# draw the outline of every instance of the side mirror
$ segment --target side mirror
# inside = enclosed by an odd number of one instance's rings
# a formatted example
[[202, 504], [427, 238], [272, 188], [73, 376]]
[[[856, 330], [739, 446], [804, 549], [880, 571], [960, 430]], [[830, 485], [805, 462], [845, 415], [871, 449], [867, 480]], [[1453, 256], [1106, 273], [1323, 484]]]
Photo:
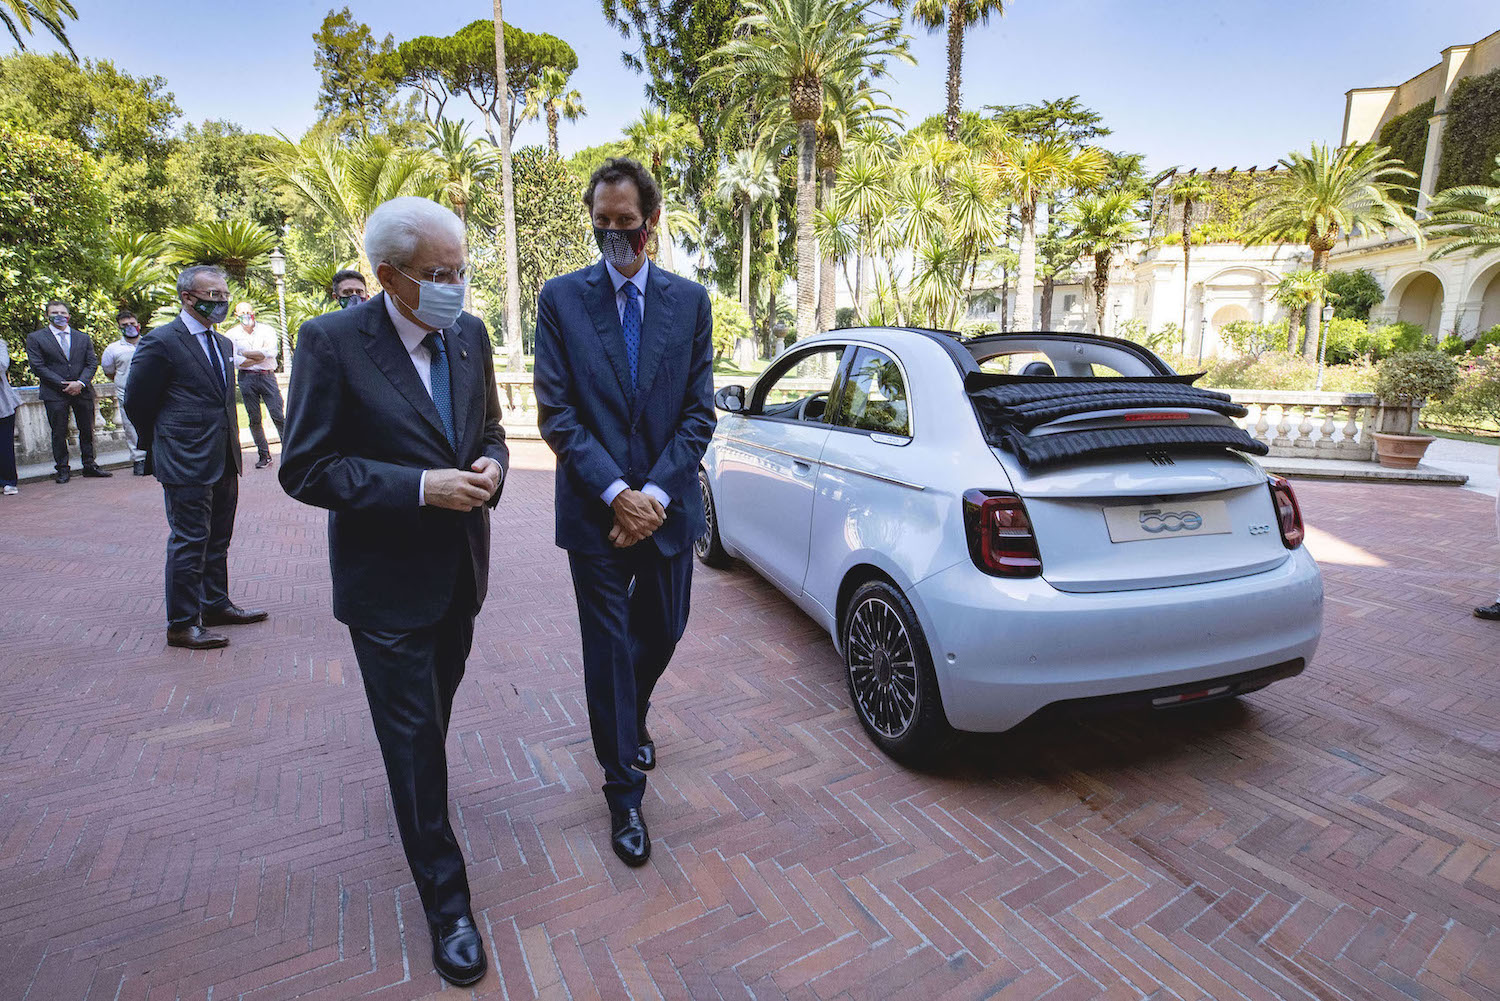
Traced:
[[714, 401], [715, 405], [719, 410], [729, 413], [736, 414], [743, 413], [746, 408], [746, 391], [744, 387], [739, 385], [729, 385], [715, 392]]

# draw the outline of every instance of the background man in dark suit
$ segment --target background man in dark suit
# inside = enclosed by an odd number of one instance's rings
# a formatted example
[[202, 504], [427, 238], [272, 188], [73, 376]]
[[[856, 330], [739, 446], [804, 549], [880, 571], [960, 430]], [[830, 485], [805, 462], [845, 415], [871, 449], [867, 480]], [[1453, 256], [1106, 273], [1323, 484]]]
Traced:
[[398, 830], [432, 932], [434, 964], [443, 977], [461, 986], [478, 981], [487, 969], [484, 949], [472, 916], [464, 859], [448, 820], [446, 742], [453, 701], [470, 651], [475, 617], [487, 592], [491, 508], [498, 500], [508, 461], [488, 333], [482, 321], [462, 312], [467, 272], [464, 227], [456, 215], [428, 199], [399, 197], [379, 207], [366, 222], [365, 249], [385, 292], [368, 302], [305, 322], [299, 331], [280, 481], [291, 497], [328, 509], [334, 616], [349, 627], [389, 781]]
[[95, 398], [92, 382], [98, 366], [97, 354], [88, 336], [70, 327], [70, 310], [66, 303], [54, 299], [46, 304], [47, 326], [28, 334], [25, 345], [29, 363], [39, 382], [39, 393], [50, 425], [56, 482], [65, 484], [71, 478], [67, 441], [69, 412], [73, 415], [78, 434], [84, 477], [108, 477], [112, 475], [97, 465], [93, 437]]
[[647, 771], [655, 767], [655, 746], [645, 726], [651, 695], [685, 629], [689, 610], [693, 541], [705, 528], [697, 471], [715, 425], [712, 391], [711, 307], [705, 288], [648, 263], [645, 250], [661, 213], [661, 194], [651, 174], [633, 160], [615, 157], [594, 172], [585, 194], [603, 259], [594, 266], [548, 281], [539, 296], [534, 380], [542, 434], [556, 454], [556, 543], [569, 552], [582, 638], [586, 689], [594, 747], [605, 774], [603, 790], [610, 809], [612, 848], [626, 864], [641, 865], [649, 858], [650, 841], [641, 809]]
[[240, 609], [229, 599], [227, 559], [235, 519], [241, 463], [238, 418], [233, 396], [233, 343], [213, 328], [227, 317], [228, 295], [225, 273], [215, 266], [192, 266], [179, 274], [177, 289], [182, 311], [176, 319], [145, 334], [132, 357], [126, 393], [127, 414], [136, 428], [139, 446], [147, 452], [147, 472], [153, 472], [163, 487], [170, 532], [166, 563], [167, 642], [171, 646], [199, 649], [227, 646], [228, 637], [206, 627], [250, 623], [267, 619], [266, 611]]

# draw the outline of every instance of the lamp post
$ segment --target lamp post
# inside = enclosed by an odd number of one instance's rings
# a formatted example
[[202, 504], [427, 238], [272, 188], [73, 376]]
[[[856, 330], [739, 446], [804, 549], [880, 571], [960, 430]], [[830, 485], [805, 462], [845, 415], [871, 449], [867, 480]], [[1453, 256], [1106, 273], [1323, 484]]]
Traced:
[[286, 258], [278, 246], [269, 256], [270, 267], [276, 284], [278, 299], [278, 314], [280, 323], [281, 339], [282, 369], [289, 372], [291, 358], [285, 306], [285, 284]]
[[1326, 351], [1326, 344], [1329, 327], [1334, 316], [1334, 307], [1330, 304], [1325, 304], [1321, 312], [1321, 321], [1319, 346], [1318, 369], [1315, 390], [1321, 391], [1323, 386], [1324, 362]]
[[1197, 362], [1197, 367], [1201, 369], [1202, 363], [1204, 344], [1208, 322], [1207, 317], [1205, 316], [1200, 318], [1200, 333], [1198, 341]]
[[1112, 313], [1112, 317], [1111, 336], [1119, 337], [1119, 320], [1121, 305], [1118, 301], [1113, 304]]

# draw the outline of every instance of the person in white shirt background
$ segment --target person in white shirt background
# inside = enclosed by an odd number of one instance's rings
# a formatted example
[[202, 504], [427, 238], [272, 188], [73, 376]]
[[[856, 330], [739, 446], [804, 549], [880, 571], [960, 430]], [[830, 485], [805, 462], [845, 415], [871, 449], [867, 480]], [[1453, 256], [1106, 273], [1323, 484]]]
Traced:
[[240, 324], [228, 332], [235, 345], [235, 363], [238, 369], [238, 384], [249, 427], [258, 452], [257, 468], [269, 467], [272, 462], [268, 441], [263, 429], [261, 409], [263, 403], [278, 434], [278, 438], [284, 441], [284, 404], [275, 376], [278, 348], [278, 332], [269, 326], [258, 322], [253, 306], [247, 302], [241, 302], [234, 308]]
[[107, 346], [101, 358], [100, 366], [105, 375], [114, 381], [116, 388], [116, 418], [124, 429], [133, 465], [133, 475], [146, 476], [145, 462], [146, 453], [139, 445], [137, 432], [125, 411], [126, 397], [126, 387], [131, 360], [140, 341], [141, 329], [139, 321], [133, 312], [122, 310], [117, 315], [116, 320], [121, 337]]

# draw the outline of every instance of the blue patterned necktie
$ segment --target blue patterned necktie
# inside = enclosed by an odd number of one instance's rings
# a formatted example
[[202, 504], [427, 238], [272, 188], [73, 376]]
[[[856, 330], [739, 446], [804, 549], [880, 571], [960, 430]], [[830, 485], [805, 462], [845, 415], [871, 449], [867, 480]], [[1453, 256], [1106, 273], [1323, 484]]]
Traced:
[[622, 326], [632, 383], [636, 384], [641, 326], [640, 291], [633, 282], [627, 281], [623, 287], [627, 300], [622, 317]]
[[431, 395], [441, 420], [448, 442], [456, 450], [456, 440], [451, 399], [450, 369], [441, 331], [434, 331], [425, 338], [423, 343], [427, 347], [431, 359], [430, 370]]

